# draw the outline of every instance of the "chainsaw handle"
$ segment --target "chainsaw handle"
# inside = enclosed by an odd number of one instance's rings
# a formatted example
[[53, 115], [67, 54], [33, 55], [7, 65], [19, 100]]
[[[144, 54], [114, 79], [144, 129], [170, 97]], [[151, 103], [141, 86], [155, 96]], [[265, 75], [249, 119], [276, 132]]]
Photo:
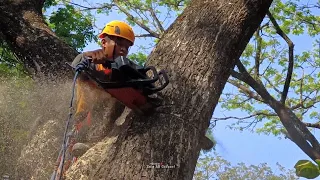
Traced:
[[169, 78], [165, 70], [161, 70], [159, 73], [159, 77], [161, 74], [162, 76], [163, 77], [165, 82], [163, 84], [163, 80], [162, 82], [161, 78], [159, 78], [160, 84], [161, 82], [161, 87], [159, 87], [159, 90], [161, 90], [166, 87], [169, 83]]
[[[150, 66], [149, 66], [145, 68], [145, 73], [146, 73], [151, 70], [153, 74], [153, 78], [148, 80], [150, 81], [149, 82], [153, 83], [157, 81], [159, 78], [159, 76], [156, 69], [154, 68], [156, 67]], [[146, 75], [146, 76], [150, 78], [150, 77]]]
[[[165, 70], [160, 70], [158, 74], [157, 72], [157, 76], [159, 77], [159, 83], [161, 84], [159, 87], [147, 88], [145, 92], [148, 94], [152, 94], [162, 90], [169, 84], [169, 78]], [[161, 76], [163, 77], [163, 81], [160, 77]]]

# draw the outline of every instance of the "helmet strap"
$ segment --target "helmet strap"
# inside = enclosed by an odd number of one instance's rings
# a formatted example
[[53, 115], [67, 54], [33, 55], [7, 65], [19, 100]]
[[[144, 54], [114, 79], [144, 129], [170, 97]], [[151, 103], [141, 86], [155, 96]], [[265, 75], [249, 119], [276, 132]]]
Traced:
[[114, 61], [115, 58], [115, 52], [117, 44], [116, 41], [113, 49], [113, 52], [112, 57]]

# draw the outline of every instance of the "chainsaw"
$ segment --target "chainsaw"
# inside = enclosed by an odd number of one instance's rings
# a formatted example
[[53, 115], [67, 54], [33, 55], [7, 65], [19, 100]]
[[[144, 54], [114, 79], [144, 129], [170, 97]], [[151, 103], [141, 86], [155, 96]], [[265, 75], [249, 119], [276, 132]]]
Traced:
[[92, 63], [90, 59], [86, 59], [82, 60], [84, 66], [73, 67], [76, 71], [80, 71], [82, 72], [100, 87], [102, 88], [112, 96], [129, 108], [137, 112], [142, 113], [147, 109], [150, 105], [148, 96], [164, 89], [169, 83], [169, 79], [167, 73], [163, 70], [157, 71], [155, 67], [151, 66], [146, 67], [138, 65], [124, 56], [120, 56], [113, 61], [109, 61], [102, 65], [109, 71], [96, 71], [96, 64]]

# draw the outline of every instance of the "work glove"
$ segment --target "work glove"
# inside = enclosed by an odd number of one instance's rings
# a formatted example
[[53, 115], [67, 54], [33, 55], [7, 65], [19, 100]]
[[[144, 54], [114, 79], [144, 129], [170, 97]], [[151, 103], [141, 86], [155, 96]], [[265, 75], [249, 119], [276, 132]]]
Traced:
[[88, 58], [90, 58], [92, 63], [97, 64], [101, 64], [105, 63], [108, 59], [103, 50], [104, 49], [99, 49], [97, 50], [84, 52], [83, 55]]
[[[114, 62], [112, 58], [113, 57], [107, 54], [106, 56], [106, 51], [105, 53], [103, 49], [97, 49], [99, 50], [84, 52], [83, 55], [88, 58], [89, 58], [92, 63], [97, 64], [104, 64], [102, 65], [106, 68], [111, 68], [111, 63]], [[108, 53], [111, 54], [111, 52]]]
[[83, 57], [81, 61], [76, 65], [75, 70], [75, 71], [79, 71], [89, 68], [90, 63], [90, 59], [85, 57]]

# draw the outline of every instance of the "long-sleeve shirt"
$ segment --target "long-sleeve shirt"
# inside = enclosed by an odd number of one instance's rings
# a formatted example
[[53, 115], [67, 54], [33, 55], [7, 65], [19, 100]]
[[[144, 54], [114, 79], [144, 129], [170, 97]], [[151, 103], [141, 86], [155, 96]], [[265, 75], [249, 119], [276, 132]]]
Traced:
[[[106, 101], [111, 98], [111, 95], [104, 90], [94, 84], [89, 78], [85, 76], [80, 74], [80, 76], [77, 80], [76, 85], [76, 105], [75, 120], [78, 121], [83, 121], [85, 117], [89, 114], [88, 113], [92, 111], [94, 107], [97, 103], [106, 103], [103, 101]], [[83, 59], [83, 54], [79, 54], [74, 60], [71, 65], [74, 67]], [[96, 64], [95, 67], [97, 71], [106, 71], [106, 67], [105, 69], [102, 64]]]

